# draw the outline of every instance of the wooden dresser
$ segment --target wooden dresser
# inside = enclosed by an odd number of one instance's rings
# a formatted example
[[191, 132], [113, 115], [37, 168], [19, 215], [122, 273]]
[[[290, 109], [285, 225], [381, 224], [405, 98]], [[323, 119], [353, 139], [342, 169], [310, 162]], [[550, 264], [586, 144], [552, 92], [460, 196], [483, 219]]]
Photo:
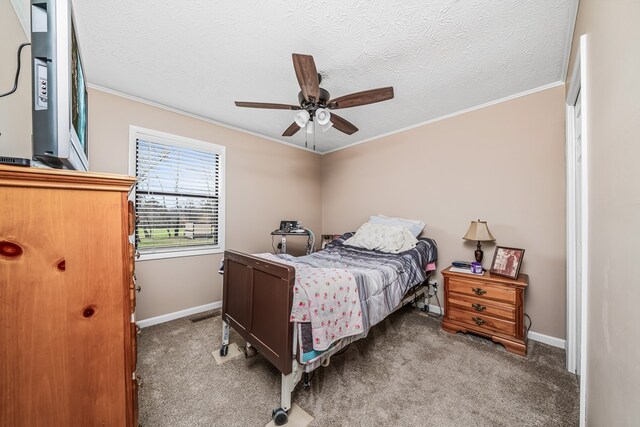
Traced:
[[137, 426], [136, 329], [134, 321], [135, 293], [133, 282], [133, 251], [128, 239], [134, 228], [133, 211], [126, 198], [135, 178], [34, 168], [0, 167], [0, 426]]
[[445, 315], [441, 325], [444, 330], [453, 333], [460, 331], [465, 332], [471, 332], [491, 339], [496, 342], [503, 344], [506, 350], [521, 355], [526, 355], [526, 338], [524, 328], [525, 290], [528, 285], [528, 275], [520, 274], [517, 280], [495, 275], [485, 272], [483, 276], [464, 273], [451, 272], [450, 267], [441, 272], [444, 277], [445, 307]]

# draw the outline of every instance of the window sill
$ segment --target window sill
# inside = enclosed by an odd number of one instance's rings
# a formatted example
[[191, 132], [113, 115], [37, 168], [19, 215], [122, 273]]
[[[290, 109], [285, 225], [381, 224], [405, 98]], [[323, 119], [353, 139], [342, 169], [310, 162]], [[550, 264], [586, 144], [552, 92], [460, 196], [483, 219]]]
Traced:
[[166, 259], [196, 256], [206, 255], [217, 254], [223, 253], [225, 249], [221, 247], [222, 248], [213, 248], [201, 249], [187, 250], [173, 251], [153, 253], [141, 253], [140, 257], [136, 261], [138, 262], [150, 260]]

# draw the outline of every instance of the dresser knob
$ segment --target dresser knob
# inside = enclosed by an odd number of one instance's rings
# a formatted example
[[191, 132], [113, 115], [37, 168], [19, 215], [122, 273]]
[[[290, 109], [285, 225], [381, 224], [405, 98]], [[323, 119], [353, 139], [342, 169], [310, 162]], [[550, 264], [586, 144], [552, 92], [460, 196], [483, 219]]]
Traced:
[[482, 325], [486, 323], [486, 321], [478, 317], [473, 317], [472, 320], [478, 325]]
[[479, 288], [472, 288], [472, 291], [477, 295], [482, 295], [486, 293], [486, 290]]
[[481, 312], [485, 310], [486, 308], [486, 306], [477, 303], [473, 303], [472, 306], [476, 311]]

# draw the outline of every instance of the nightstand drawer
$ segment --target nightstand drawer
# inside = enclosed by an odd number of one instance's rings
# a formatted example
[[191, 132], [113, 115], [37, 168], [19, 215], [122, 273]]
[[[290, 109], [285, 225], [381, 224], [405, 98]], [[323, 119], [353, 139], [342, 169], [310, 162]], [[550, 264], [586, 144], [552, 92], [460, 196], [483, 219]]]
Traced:
[[471, 326], [477, 329], [487, 329], [509, 335], [515, 335], [516, 331], [516, 324], [513, 322], [502, 320], [472, 312], [460, 310], [455, 308], [449, 308], [448, 318]]
[[503, 305], [491, 304], [492, 301], [476, 297], [471, 297], [455, 293], [450, 293], [448, 301], [451, 307], [477, 314], [486, 315], [512, 321], [516, 321], [516, 311], [514, 307], [509, 305]]
[[503, 286], [490, 284], [477, 279], [473, 280], [467, 280], [457, 277], [451, 277], [448, 283], [449, 291], [484, 299], [488, 299], [498, 301], [514, 304], [516, 303], [516, 293], [515, 289]]

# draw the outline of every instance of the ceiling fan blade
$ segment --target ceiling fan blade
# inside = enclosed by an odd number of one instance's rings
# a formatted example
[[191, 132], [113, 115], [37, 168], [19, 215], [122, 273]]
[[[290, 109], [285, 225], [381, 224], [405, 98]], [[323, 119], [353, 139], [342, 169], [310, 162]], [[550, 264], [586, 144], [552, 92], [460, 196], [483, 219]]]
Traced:
[[305, 99], [310, 102], [317, 101], [320, 93], [318, 75], [313, 57], [309, 55], [296, 54], [292, 54], [294, 68], [297, 79]]
[[299, 129], [300, 131], [300, 127], [294, 122], [283, 132], [282, 136], [291, 136], [298, 132]]
[[327, 107], [331, 109], [347, 108], [370, 104], [392, 99], [394, 95], [393, 87], [386, 87], [384, 88], [374, 89], [355, 93], [336, 98], [327, 102]]
[[299, 106], [284, 104], [272, 103], [250, 102], [245, 102], [235, 101], [235, 105], [239, 107], [257, 108], [270, 109], [274, 109], [295, 110], [299, 110], [302, 108]]
[[333, 124], [334, 128], [348, 135], [352, 135], [354, 133], [358, 131], [358, 128], [348, 121], [341, 117], [331, 112], [330, 120]]

